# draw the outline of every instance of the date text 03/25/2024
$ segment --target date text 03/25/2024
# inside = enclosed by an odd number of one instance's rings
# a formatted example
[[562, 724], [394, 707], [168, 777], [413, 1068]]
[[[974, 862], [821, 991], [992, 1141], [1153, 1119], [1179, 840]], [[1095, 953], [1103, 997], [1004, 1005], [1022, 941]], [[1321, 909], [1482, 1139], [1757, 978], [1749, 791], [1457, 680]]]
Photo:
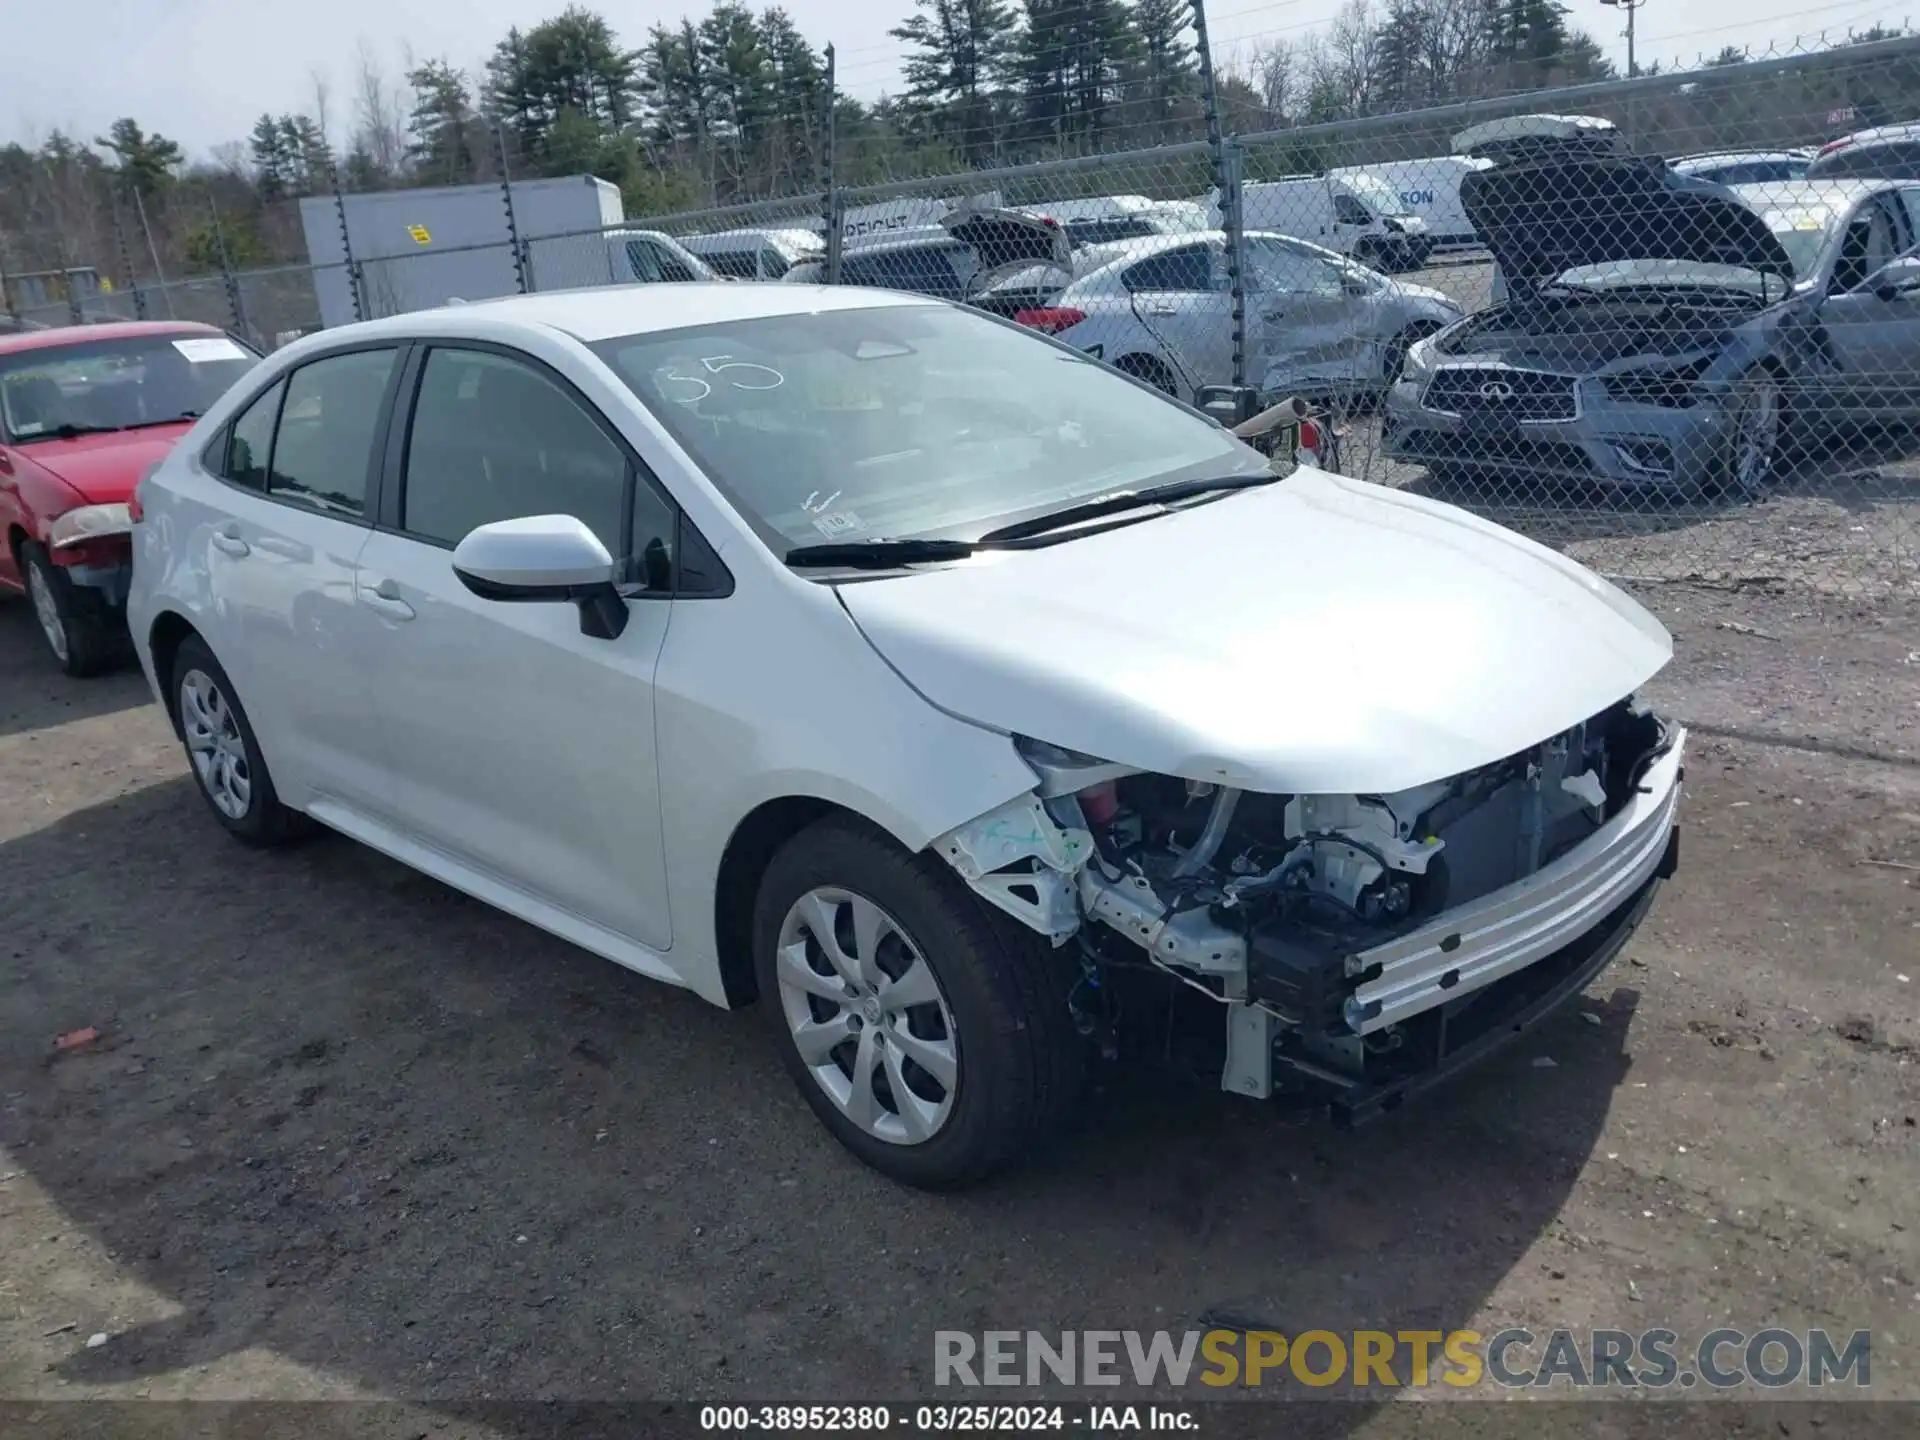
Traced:
[[714, 1405], [700, 1407], [700, 1430], [723, 1433], [787, 1433], [804, 1432], [869, 1434], [896, 1431], [904, 1433], [950, 1433], [1074, 1432], [1092, 1434], [1157, 1431], [1195, 1433], [1201, 1426], [1191, 1409], [1153, 1405], [878, 1405]]

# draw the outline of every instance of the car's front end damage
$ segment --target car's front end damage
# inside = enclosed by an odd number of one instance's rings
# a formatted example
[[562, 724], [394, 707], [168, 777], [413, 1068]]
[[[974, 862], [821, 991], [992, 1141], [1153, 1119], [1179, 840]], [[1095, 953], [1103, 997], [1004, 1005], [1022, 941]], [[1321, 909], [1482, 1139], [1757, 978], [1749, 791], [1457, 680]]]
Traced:
[[1215, 1001], [1224, 1033], [1223, 1089], [1263, 1099], [1280, 1089], [1318, 1093], [1344, 1121], [1369, 1119], [1505, 1043], [1590, 981], [1617, 954], [1676, 865], [1684, 731], [1628, 698], [1514, 756], [1386, 796], [1271, 794], [1135, 771], [1033, 741], [1018, 742], [1040, 780], [1034, 792], [940, 838], [935, 847], [983, 897], [1056, 943], [1078, 945], [1088, 982], [1073, 997], [1090, 1033], [1109, 1023], [1099, 1009], [1114, 972], [1150, 967]]
[[48, 526], [47, 549], [54, 563], [62, 567], [71, 583], [97, 595], [101, 604], [115, 613], [124, 613], [131, 579], [133, 523], [128, 503], [80, 505], [55, 517]]
[[1385, 407], [1382, 447], [1390, 457], [1440, 470], [1489, 474], [1532, 486], [1545, 479], [1697, 495], [1731, 481], [1742, 490], [1759, 477], [1736, 472], [1770, 463], [1778, 432], [1778, 388], [1806, 359], [1810, 297], [1797, 287], [1794, 261], [1765, 219], [1730, 189], [1668, 170], [1658, 160], [1626, 153], [1608, 127], [1599, 140], [1577, 127], [1572, 135], [1545, 137], [1462, 178], [1460, 201], [1493, 254], [1508, 297], [1413, 348]]
[[[1356, 1117], [1391, 1103], [1585, 979], [1625, 935], [1670, 863], [1684, 734], [1632, 700], [1672, 659], [1672, 637], [1641, 604], [1568, 558], [1452, 506], [1303, 466], [1281, 481], [1062, 543], [835, 587], [848, 617], [898, 676], [939, 711], [1006, 736], [1035, 777], [1032, 789], [938, 835], [931, 844], [987, 901], [1081, 958], [1086, 979], [1071, 1003], [1108, 1050], [1158, 1041], [1146, 1012], [1176, 1010], [1181, 1041], [1197, 1009], [1206, 1043], [1225, 1041], [1224, 1083], [1242, 1095], [1311, 1084]], [[1167, 993], [1165, 1005], [1132, 1004], [1139, 983]]]

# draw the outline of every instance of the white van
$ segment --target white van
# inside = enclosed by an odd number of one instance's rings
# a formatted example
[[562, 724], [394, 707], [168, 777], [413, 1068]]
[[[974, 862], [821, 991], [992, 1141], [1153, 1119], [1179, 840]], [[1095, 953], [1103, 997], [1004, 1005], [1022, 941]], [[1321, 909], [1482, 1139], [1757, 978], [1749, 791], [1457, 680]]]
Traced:
[[1350, 167], [1338, 167], [1328, 172], [1331, 177], [1341, 179], [1367, 175], [1391, 187], [1403, 210], [1424, 221], [1429, 242], [1435, 251], [1476, 246], [1480, 242], [1459, 200], [1459, 185], [1464, 174], [1488, 166], [1489, 161], [1458, 155], [1447, 155]]
[[842, 215], [842, 242], [873, 238], [938, 225], [945, 216], [959, 205], [998, 207], [1001, 203], [999, 192], [989, 192], [962, 200], [928, 197], [903, 197], [847, 208]]
[[[1242, 222], [1244, 230], [1263, 230], [1303, 240], [1348, 255], [1360, 262], [1387, 271], [1417, 269], [1433, 249], [1424, 222], [1408, 212], [1389, 184], [1366, 173], [1291, 176], [1279, 180], [1244, 183], [1242, 198]], [[1208, 199], [1208, 223], [1215, 229], [1221, 225], [1217, 196]]]

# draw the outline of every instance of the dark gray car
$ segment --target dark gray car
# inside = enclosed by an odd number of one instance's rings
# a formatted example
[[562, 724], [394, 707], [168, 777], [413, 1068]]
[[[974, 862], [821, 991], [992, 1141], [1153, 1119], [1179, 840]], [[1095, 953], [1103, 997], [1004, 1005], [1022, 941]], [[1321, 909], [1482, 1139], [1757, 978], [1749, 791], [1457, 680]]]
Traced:
[[1786, 414], [1800, 421], [1895, 418], [1920, 395], [1920, 300], [1890, 265], [1916, 242], [1911, 215], [1897, 185], [1788, 182], [1734, 189], [1676, 174], [1651, 158], [1588, 149], [1574, 156], [1546, 149], [1466, 177], [1462, 202], [1493, 250], [1509, 298], [1417, 345], [1387, 403], [1386, 453], [1443, 471], [1491, 473], [1523, 482], [1550, 478], [1679, 491], [1757, 493], [1771, 470]]

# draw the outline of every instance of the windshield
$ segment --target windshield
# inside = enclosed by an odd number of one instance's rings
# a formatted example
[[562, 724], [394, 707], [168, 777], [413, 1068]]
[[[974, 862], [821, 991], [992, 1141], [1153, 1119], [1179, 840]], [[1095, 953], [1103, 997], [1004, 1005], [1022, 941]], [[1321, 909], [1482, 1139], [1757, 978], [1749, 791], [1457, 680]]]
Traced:
[[186, 334], [84, 342], [0, 356], [0, 420], [11, 443], [24, 444], [71, 435], [162, 424], [201, 415], [233, 382], [259, 362], [260, 357], [226, 336]]
[[1362, 174], [1341, 176], [1341, 183], [1366, 203], [1377, 215], [1398, 217], [1408, 214], [1408, 208], [1393, 187], [1377, 176]]
[[1000, 524], [1113, 492], [1179, 480], [1266, 472], [1268, 461], [1205, 417], [1152, 395], [1099, 362], [975, 312], [911, 304], [768, 317], [608, 340], [593, 345], [778, 554], [800, 545], [908, 537], [974, 538]]
[[1840, 212], [1832, 206], [1817, 204], [1805, 206], [1764, 210], [1761, 216], [1791, 259], [1796, 280], [1806, 280], [1815, 274], [1840, 217]]

